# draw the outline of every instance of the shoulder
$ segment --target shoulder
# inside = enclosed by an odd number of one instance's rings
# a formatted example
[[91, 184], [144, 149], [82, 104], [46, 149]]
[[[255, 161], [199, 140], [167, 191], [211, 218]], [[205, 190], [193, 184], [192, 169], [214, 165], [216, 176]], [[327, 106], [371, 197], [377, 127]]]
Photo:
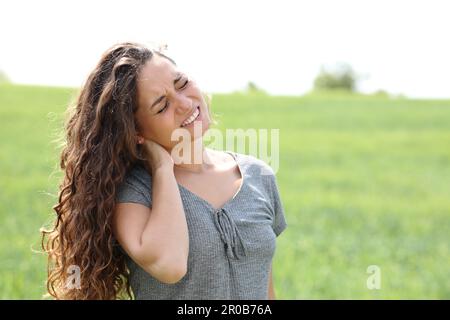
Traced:
[[135, 164], [129, 169], [125, 175], [124, 179], [122, 183], [135, 184], [141, 184], [146, 185], [150, 184], [151, 180], [151, 176], [147, 170], [146, 169], [146, 168], [139, 164]]
[[136, 164], [128, 169], [123, 180], [119, 184], [116, 190], [115, 199], [117, 203], [124, 202], [139, 203], [151, 208], [151, 177], [147, 170], [141, 165]]
[[268, 177], [275, 175], [274, 171], [269, 164], [262, 160], [252, 155], [242, 154], [243, 153], [230, 152], [235, 155], [235, 157], [239, 164], [244, 167], [248, 174], [253, 176]]
[[264, 161], [252, 155], [243, 154], [239, 153], [234, 153], [239, 164], [240, 165], [246, 180], [246, 184], [251, 186], [253, 190], [258, 190], [265, 193], [266, 197], [272, 198], [277, 191], [278, 190], [275, 173], [271, 166]]
[[151, 189], [151, 176], [144, 166], [137, 164], [128, 169], [123, 179], [119, 184], [117, 192], [120, 199], [124, 195], [128, 195], [132, 193], [138, 193], [147, 197], [147, 195]]

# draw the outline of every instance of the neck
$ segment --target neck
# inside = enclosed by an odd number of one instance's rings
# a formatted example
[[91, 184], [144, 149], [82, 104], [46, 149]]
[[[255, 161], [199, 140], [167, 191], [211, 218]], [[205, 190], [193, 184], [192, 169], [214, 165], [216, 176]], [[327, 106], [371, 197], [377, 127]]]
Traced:
[[195, 149], [194, 144], [192, 144], [190, 157], [185, 157], [183, 163], [174, 163], [174, 170], [179, 171], [186, 171], [194, 173], [202, 173], [206, 171], [212, 167], [212, 162], [211, 151], [204, 147], [202, 144], [200, 148], [197, 147], [198, 150]]

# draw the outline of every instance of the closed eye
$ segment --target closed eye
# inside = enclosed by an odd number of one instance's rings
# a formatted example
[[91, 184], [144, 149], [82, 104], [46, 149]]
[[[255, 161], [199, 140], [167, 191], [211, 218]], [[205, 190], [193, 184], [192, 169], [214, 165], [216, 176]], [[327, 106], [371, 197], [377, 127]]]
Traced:
[[[157, 114], [159, 114], [163, 112], [168, 108], [169, 104], [167, 101], [167, 96], [166, 99], [165, 97], [166, 101], [166, 102], [163, 108], [158, 111]], [[180, 87], [180, 90], [182, 90], [186, 88], [190, 82], [189, 78], [188, 80], [187, 78], [186, 80], [183, 85], [183, 86]]]

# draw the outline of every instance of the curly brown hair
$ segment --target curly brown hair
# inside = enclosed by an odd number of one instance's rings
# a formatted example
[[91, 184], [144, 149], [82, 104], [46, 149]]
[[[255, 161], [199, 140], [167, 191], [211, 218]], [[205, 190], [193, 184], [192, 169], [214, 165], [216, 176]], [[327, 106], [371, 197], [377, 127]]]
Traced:
[[[64, 173], [59, 189], [58, 203], [52, 209], [57, 213], [52, 230], [41, 229], [43, 250], [48, 256], [47, 296], [52, 296], [57, 299], [108, 299], [133, 298], [130, 286], [125, 254], [113, 234], [112, 225], [116, 191], [130, 168], [138, 163], [149, 169], [142, 146], [136, 143], [137, 127], [134, 115], [138, 108], [136, 79], [142, 66], [155, 54], [166, 58], [176, 65], [174, 61], [161, 52], [136, 43], [127, 42], [114, 45], [103, 54], [98, 64], [88, 77], [79, 94], [73, 107], [68, 109], [69, 113], [65, 126], [65, 143], [61, 153], [60, 166]], [[79, 271], [79, 288], [70, 288], [67, 284], [70, 279], [68, 272], [72, 266], [77, 266]]]

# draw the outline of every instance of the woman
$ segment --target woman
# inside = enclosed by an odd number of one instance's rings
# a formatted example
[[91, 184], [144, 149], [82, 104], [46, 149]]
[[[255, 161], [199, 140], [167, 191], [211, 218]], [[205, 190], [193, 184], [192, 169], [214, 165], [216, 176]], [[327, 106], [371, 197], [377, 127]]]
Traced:
[[[43, 231], [43, 247], [49, 253], [48, 286], [49, 294], [58, 299], [116, 299], [126, 295], [138, 299], [274, 299], [271, 264], [275, 248], [275, 238], [287, 227], [274, 175], [269, 166], [254, 157], [232, 152], [216, 151], [198, 144], [211, 122], [209, 107], [196, 83], [177, 67], [174, 61], [160, 52], [134, 43], [122, 43], [107, 50], [81, 90], [75, 107], [66, 125], [67, 143], [62, 152], [60, 165], [65, 174], [60, 189], [59, 202], [54, 208], [58, 216], [52, 231]], [[188, 156], [188, 161], [175, 161], [174, 151], [178, 143], [171, 138], [178, 129], [187, 132], [190, 138], [184, 145], [183, 156]], [[78, 287], [67, 285], [73, 275], [66, 270], [74, 266], [79, 268]], [[202, 161], [194, 161], [195, 152], [190, 154], [188, 149], [200, 151]]]

